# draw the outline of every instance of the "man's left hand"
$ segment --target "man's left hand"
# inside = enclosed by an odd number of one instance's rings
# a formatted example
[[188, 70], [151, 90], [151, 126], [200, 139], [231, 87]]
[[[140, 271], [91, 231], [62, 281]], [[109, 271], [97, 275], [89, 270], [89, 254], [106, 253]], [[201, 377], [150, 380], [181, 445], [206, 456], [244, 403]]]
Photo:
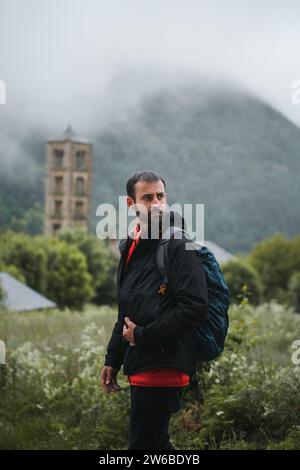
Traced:
[[[125, 317], [125, 321], [126, 325], [124, 323], [123, 330], [123, 337], [124, 337], [126, 341], [130, 342], [131, 347], [132, 346], [135, 346], [133, 331], [136, 326], [136, 324], [131, 321], [128, 317]], [[127, 328], [126, 326], [127, 324]]]

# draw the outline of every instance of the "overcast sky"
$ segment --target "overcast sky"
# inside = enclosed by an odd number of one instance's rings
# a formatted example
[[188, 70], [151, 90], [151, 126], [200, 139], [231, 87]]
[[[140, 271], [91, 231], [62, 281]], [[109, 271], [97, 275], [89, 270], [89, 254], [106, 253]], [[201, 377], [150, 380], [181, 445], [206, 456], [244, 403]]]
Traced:
[[143, 94], [163, 86], [172, 86], [189, 81], [200, 83], [205, 79], [231, 82], [244, 87], [269, 102], [300, 126], [300, 105], [291, 104], [291, 83], [300, 78], [300, 25], [300, 1], [236, 0], [194, 0], [0, 0], [0, 79], [6, 83], [7, 95], [7, 105], [0, 105], [0, 123], [4, 121], [55, 130], [64, 128], [69, 121], [80, 130], [97, 127], [107, 120], [120, 114]]

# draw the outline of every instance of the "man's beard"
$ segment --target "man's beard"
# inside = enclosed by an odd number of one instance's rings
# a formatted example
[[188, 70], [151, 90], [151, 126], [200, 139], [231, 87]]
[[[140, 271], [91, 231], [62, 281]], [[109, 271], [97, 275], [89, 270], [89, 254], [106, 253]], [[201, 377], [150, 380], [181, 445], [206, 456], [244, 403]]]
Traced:
[[143, 212], [144, 213], [137, 212], [143, 228], [142, 234], [142, 238], [155, 239], [162, 238], [162, 233], [165, 228], [168, 224], [169, 220], [169, 212], [164, 209], [153, 209], [148, 211], [147, 210], [147, 214]]

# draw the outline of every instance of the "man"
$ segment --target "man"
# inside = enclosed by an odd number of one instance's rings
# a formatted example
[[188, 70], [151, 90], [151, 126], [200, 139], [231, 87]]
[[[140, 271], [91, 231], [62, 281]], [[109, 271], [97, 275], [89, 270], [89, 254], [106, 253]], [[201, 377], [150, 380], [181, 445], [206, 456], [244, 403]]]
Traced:
[[[171, 238], [168, 245], [170, 264], [169, 281], [166, 290], [162, 283], [162, 277], [156, 262], [156, 252], [160, 238], [165, 231], [167, 195], [164, 178], [152, 171], [140, 171], [132, 176], [127, 183], [127, 205], [144, 209], [136, 211], [139, 221], [133, 230], [133, 240], [131, 235], [120, 242], [120, 261], [117, 274], [118, 284], [118, 319], [114, 327], [107, 349], [104, 366], [101, 372], [101, 383], [106, 393], [121, 390], [117, 380], [117, 374], [123, 363], [123, 372], [128, 378], [130, 384], [131, 402], [129, 449], [174, 449], [169, 440], [168, 428], [171, 415], [179, 410], [184, 387], [188, 385], [196, 369], [195, 354], [195, 345], [190, 331], [207, 317], [208, 297], [205, 273], [194, 250], [185, 250], [186, 238]], [[151, 237], [155, 223], [158, 227], [158, 237]], [[171, 223], [176, 224], [175, 214], [171, 212]], [[184, 224], [184, 220], [179, 218], [180, 224]]]

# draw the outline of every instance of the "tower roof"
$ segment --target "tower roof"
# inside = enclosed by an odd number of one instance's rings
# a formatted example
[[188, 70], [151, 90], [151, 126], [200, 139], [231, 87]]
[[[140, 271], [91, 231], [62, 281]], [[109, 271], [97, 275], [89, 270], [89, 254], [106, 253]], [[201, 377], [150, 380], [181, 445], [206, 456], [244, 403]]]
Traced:
[[50, 142], [60, 142], [69, 141], [86, 144], [90, 144], [91, 142], [85, 138], [82, 137], [76, 134], [76, 133], [71, 126], [72, 125], [68, 125], [64, 132], [60, 135], [56, 137], [52, 137], [47, 141]]

